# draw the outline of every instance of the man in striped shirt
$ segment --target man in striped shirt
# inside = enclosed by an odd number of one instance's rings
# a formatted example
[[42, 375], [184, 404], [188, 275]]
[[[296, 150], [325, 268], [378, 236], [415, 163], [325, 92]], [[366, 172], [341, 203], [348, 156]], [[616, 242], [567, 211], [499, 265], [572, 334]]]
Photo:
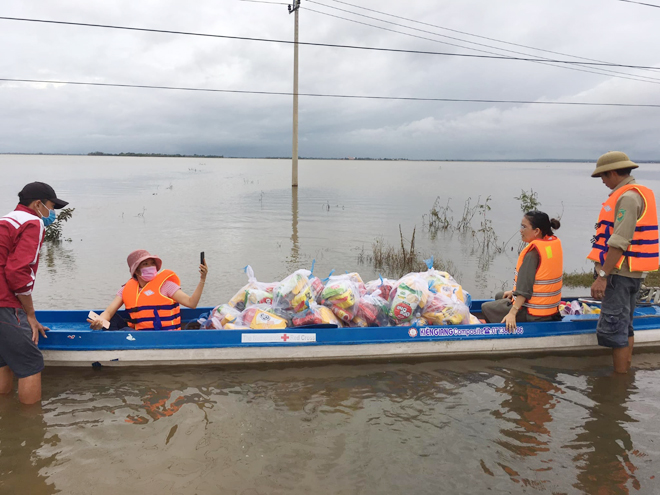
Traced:
[[19, 203], [15, 210], [0, 218], [0, 394], [7, 395], [12, 392], [14, 375], [18, 378], [18, 393], [20, 402], [28, 405], [41, 401], [41, 372], [44, 367], [43, 357], [37, 346], [40, 334], [46, 339], [45, 328], [36, 319], [32, 296], [39, 260], [39, 254], [44, 236], [45, 227], [53, 222], [56, 216], [54, 210], [62, 208], [69, 203], [57, 198], [53, 187], [41, 182], [34, 182], [25, 186], [19, 194]]

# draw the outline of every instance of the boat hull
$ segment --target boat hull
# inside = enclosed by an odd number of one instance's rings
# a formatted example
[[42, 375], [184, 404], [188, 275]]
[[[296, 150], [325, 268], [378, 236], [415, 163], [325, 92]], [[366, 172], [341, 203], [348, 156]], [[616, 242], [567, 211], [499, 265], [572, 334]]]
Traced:
[[[278, 347], [235, 347], [180, 349], [100, 350], [74, 351], [60, 350], [43, 350], [44, 358], [47, 366], [89, 366], [93, 364], [107, 366], [132, 366], [234, 364], [329, 362], [344, 361], [413, 359], [461, 359], [479, 357], [528, 356], [543, 354], [565, 354], [606, 352], [607, 350], [597, 345], [595, 334], [583, 334], [528, 338], [518, 338], [503, 340], [470, 340], [382, 343], [347, 345], [335, 344], [329, 345]], [[660, 330], [648, 330], [636, 333], [635, 350], [660, 350]]]
[[[40, 321], [51, 328], [47, 338], [39, 341], [47, 366], [131, 366], [286, 363], [374, 360], [436, 359], [508, 356], [526, 356], [544, 354], [582, 354], [608, 351], [598, 346], [595, 331], [597, 320], [595, 315], [567, 319], [558, 322], [526, 323], [519, 325], [514, 333], [507, 332], [502, 325], [486, 325], [361, 328], [339, 328], [328, 326], [300, 327], [281, 330], [191, 330], [159, 332], [90, 331], [85, 321], [86, 311], [45, 311], [38, 315]], [[660, 349], [660, 311], [653, 307], [642, 309], [635, 319], [635, 349], [653, 351]], [[203, 310], [182, 312], [185, 320], [194, 320]]]

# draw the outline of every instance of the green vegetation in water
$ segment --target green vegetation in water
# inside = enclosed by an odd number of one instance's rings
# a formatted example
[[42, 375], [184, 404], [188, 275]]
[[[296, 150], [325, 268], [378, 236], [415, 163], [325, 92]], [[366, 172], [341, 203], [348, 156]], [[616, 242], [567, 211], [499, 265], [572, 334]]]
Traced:
[[534, 192], [531, 188], [529, 193], [524, 190], [521, 190], [521, 195], [517, 197], [514, 197], [514, 199], [519, 200], [521, 209], [525, 213], [531, 211], [536, 211], [542, 205], [538, 199], [538, 193]]
[[[563, 283], [564, 287], [576, 288], [577, 287], [591, 287], [594, 281], [593, 271], [589, 271], [581, 272], [575, 271], [573, 272], [563, 274]], [[660, 287], [660, 272], [649, 272], [643, 284], [649, 287]]]
[[[462, 214], [459, 220], [455, 222], [449, 198], [444, 202], [439, 195], [428, 213], [422, 216], [424, 228], [432, 239], [440, 232], [458, 233], [474, 240], [479, 249], [479, 267], [486, 272], [490, 263], [495, 256], [503, 251], [511, 240], [519, 233], [517, 231], [505, 244], [497, 245], [497, 236], [487, 215], [491, 210], [489, 195], [482, 203], [480, 196], [473, 205], [471, 197], [465, 201]], [[420, 255], [415, 249], [415, 228], [408, 248], [399, 225], [401, 243], [400, 247], [387, 244], [381, 239], [377, 239], [372, 246], [372, 253], [368, 254], [363, 251], [358, 255], [358, 263], [371, 265], [377, 270], [381, 270], [384, 276], [392, 278], [400, 277], [409, 272], [427, 270], [424, 259], [430, 257]], [[563, 285], [568, 288], [589, 287], [593, 284], [593, 272], [590, 271], [563, 273]], [[530, 191], [521, 190], [520, 196], [513, 198], [520, 201], [520, 207], [523, 212], [537, 210], [541, 205], [537, 193], [530, 189]], [[459, 279], [457, 267], [452, 261], [444, 261], [437, 257], [436, 268], [448, 272]], [[647, 275], [644, 284], [648, 287], [660, 287], [660, 272], [652, 272]], [[480, 226], [476, 230], [471, 224], [476, 215], [480, 218]], [[525, 245], [521, 242], [519, 248], [519, 253]], [[556, 217], [561, 218], [563, 212]]]
[[[451, 198], [448, 198], [446, 204], [440, 202], [442, 197], [438, 196], [428, 214], [422, 216], [424, 226], [433, 240], [439, 232], [457, 232], [464, 235], [471, 235], [484, 252], [499, 252], [503, 251], [503, 246], [498, 246], [497, 242], [498, 238], [492, 226], [492, 221], [487, 217], [491, 209], [490, 202], [492, 197], [488, 196], [482, 203], [480, 195], [474, 205], [470, 196], [464, 203], [462, 215], [458, 221], [454, 224], [453, 211], [450, 205]], [[480, 217], [480, 225], [477, 230], [471, 225], [475, 216]]]
[[480, 227], [477, 232], [482, 235], [477, 236], [477, 240], [482, 250], [487, 253], [494, 252], [498, 253], [503, 251], [503, 246], [498, 246], [497, 242], [498, 238], [492, 226], [492, 221], [488, 218], [488, 214], [491, 210], [489, 203], [492, 196], [488, 196], [483, 204], [478, 201], [476, 207], [481, 220]]
[[57, 215], [55, 222], [46, 228], [44, 236], [44, 241], [49, 242], [59, 242], [63, 241], [71, 242], [70, 238], [62, 239], [62, 233], [63, 223], [68, 221], [72, 216], [76, 208], [63, 208]]
[[[364, 248], [358, 255], [358, 264], [368, 264], [380, 272], [383, 277], [397, 279], [410, 272], [422, 272], [429, 269], [423, 259], [431, 257], [422, 255], [415, 249], [415, 240], [416, 228], [414, 228], [409, 246], [402, 233], [401, 226], [399, 226], [400, 236], [400, 246], [395, 246], [387, 243], [382, 239], [377, 239], [372, 245], [372, 253], [365, 253]], [[459, 279], [460, 275], [456, 266], [452, 261], [445, 262], [438, 257], [434, 255], [434, 268], [450, 273], [454, 278]]]
[[572, 288], [581, 287], [590, 287], [594, 281], [593, 272], [581, 272], [576, 271], [569, 273], [563, 273], [563, 286]]

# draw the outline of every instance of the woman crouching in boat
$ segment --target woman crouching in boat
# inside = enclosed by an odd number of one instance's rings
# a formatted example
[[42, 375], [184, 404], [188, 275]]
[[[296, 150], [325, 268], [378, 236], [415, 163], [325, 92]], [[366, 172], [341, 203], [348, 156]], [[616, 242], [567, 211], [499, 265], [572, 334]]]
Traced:
[[516, 322], [536, 322], [561, 320], [558, 307], [561, 299], [563, 268], [563, 254], [560, 240], [554, 235], [553, 229], [560, 229], [560, 222], [555, 219], [550, 219], [546, 213], [538, 211], [530, 211], [523, 216], [520, 231], [522, 239], [527, 245], [520, 254], [517, 264], [513, 290], [497, 294], [495, 300], [482, 304], [482, 313], [488, 323], [505, 323], [508, 331], [516, 330]]
[[[103, 322], [112, 320], [116, 313], [123, 305], [129, 314], [128, 327], [134, 330], [181, 330], [180, 305], [195, 309], [202, 294], [208, 269], [205, 263], [199, 265], [200, 281], [191, 297], [181, 290], [179, 278], [172, 270], [161, 270], [162, 260], [145, 250], [136, 250], [128, 255], [127, 261], [132, 278], [120, 289], [111, 304], [101, 313], [100, 318], [94, 320], [88, 319], [91, 329], [100, 330], [103, 326]], [[111, 328], [124, 325], [117, 325], [116, 317]]]

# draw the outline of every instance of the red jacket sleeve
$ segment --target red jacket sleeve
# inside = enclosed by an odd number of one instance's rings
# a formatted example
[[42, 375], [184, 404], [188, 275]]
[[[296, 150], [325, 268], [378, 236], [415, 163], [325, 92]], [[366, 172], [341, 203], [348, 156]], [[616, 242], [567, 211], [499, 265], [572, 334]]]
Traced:
[[8, 257], [5, 271], [5, 275], [9, 288], [17, 295], [30, 295], [32, 292], [38, 265], [39, 250], [41, 245], [41, 227], [35, 222], [31, 221], [25, 223], [22, 227], [21, 231], [18, 235], [14, 250]]

